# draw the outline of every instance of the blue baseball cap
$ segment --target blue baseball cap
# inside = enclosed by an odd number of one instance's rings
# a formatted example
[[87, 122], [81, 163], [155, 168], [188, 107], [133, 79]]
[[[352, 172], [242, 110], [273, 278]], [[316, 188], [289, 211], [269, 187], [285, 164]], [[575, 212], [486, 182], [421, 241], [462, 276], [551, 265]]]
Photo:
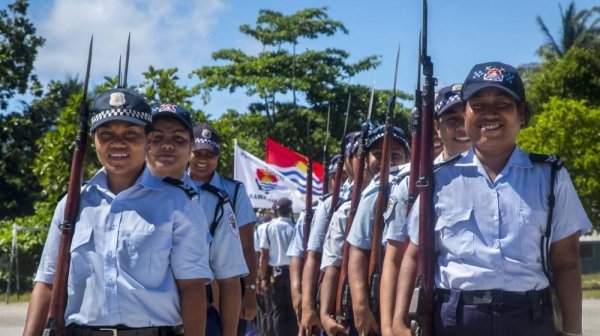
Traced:
[[164, 117], [174, 118], [182, 122], [189, 131], [193, 133], [193, 126], [191, 118], [189, 111], [180, 106], [176, 104], [170, 103], [164, 103], [155, 110], [152, 115], [152, 122], [154, 122], [157, 118]]
[[[376, 127], [371, 129], [368, 136], [366, 143], [366, 148], [369, 149], [379, 140], [384, 138], [385, 132], [385, 125], [379, 125]], [[406, 152], [406, 153], [410, 153], [410, 147], [408, 143], [408, 140], [406, 136], [404, 131], [398, 127], [393, 126], [392, 131], [392, 140], [402, 145]]]
[[91, 126], [90, 131], [94, 131], [98, 127], [103, 124], [110, 121], [124, 121], [143, 126], [148, 126], [151, 122], [151, 109], [149, 105], [143, 97], [137, 93], [131, 90], [123, 88], [118, 88], [105, 91], [97, 96], [94, 101], [91, 119]]
[[342, 157], [340, 154], [335, 154], [331, 159], [331, 161], [328, 168], [328, 173], [331, 175], [335, 173], [337, 169], [337, 166]]
[[493, 87], [500, 89], [507, 93], [516, 100], [522, 102], [526, 102], [525, 91], [523, 82], [516, 68], [510, 65], [495, 61], [475, 65], [469, 73], [462, 86], [461, 97], [464, 102], [476, 93], [484, 88]]
[[218, 156], [220, 152], [220, 145], [221, 139], [217, 131], [207, 122], [202, 122], [198, 124], [193, 128], [194, 143], [192, 151], [198, 151], [202, 149], [206, 149], [212, 152]]
[[453, 84], [441, 88], [436, 95], [435, 101], [434, 112], [435, 116], [439, 117], [445, 112], [455, 105], [463, 103], [461, 96], [462, 84]]
[[356, 132], [351, 132], [347, 134], [344, 138], [344, 156], [347, 157], [351, 155], [356, 151], [358, 147], [358, 143], [360, 140], [361, 136], [361, 132], [355, 131]]

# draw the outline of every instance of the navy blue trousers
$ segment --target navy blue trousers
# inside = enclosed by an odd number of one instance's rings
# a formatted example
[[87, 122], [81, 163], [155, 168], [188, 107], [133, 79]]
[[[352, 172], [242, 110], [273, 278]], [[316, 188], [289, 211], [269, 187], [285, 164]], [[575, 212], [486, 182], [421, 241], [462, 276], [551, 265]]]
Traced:
[[459, 297], [461, 292], [457, 291], [445, 302], [437, 301], [435, 306], [434, 325], [436, 336], [479, 336], [483, 335], [494, 336], [551, 336], [558, 335], [554, 328], [552, 312], [549, 304], [534, 304], [522, 306], [515, 306], [484, 304], [462, 304]]

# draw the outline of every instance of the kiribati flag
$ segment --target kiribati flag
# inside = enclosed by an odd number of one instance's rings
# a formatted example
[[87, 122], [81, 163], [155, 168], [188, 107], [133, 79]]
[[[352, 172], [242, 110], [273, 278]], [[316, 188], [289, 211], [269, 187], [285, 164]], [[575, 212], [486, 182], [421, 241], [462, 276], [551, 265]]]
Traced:
[[[285, 147], [268, 137], [266, 138], [266, 162], [277, 169], [283, 175], [293, 182], [297, 186], [297, 190], [303, 194], [306, 194], [306, 181], [308, 162], [308, 158], [290, 149]], [[321, 163], [313, 162], [313, 195], [321, 195], [323, 188], [322, 180], [323, 176], [323, 167]]]

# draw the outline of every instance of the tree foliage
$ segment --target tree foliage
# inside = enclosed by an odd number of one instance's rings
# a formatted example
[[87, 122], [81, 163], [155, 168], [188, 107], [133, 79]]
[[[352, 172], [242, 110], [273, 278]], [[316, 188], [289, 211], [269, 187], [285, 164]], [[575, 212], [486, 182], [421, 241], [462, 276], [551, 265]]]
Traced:
[[39, 48], [44, 44], [44, 39], [36, 34], [36, 30], [33, 24], [27, 17], [27, 10], [29, 5], [27, 0], [16, 0], [7, 7], [9, 8], [0, 10], [0, 108], [3, 110], [7, 108], [9, 100], [14, 97], [15, 93], [24, 94], [30, 87], [33, 94], [37, 96], [41, 95], [41, 86], [33, 72], [33, 64]]
[[557, 97], [551, 97], [548, 102], [542, 105], [541, 112], [532, 119], [532, 127], [521, 130], [518, 143], [525, 149], [532, 152], [557, 154], [561, 156], [569, 172], [581, 200], [596, 230], [600, 230], [600, 171], [597, 167], [600, 167], [600, 133], [600, 105], [592, 106], [585, 100], [562, 99]]
[[57, 116], [71, 94], [80, 90], [81, 85], [77, 79], [69, 78], [63, 81], [52, 81], [48, 86], [46, 92], [42, 98], [35, 99], [29, 104], [24, 103], [22, 112], [14, 112], [4, 115], [0, 115], [0, 155], [1, 159], [0, 164], [0, 212], [0, 220], [29, 214], [33, 212], [33, 202], [41, 199], [40, 188], [37, 178], [31, 169], [36, 155], [39, 151], [37, 140], [55, 125]]
[[583, 49], [575, 47], [569, 50], [563, 58], [549, 60], [540, 65], [536, 70], [528, 73], [526, 82], [528, 99], [534, 111], [538, 110], [541, 104], [549, 101], [551, 97], [555, 96], [567, 99], [580, 100], [587, 100], [591, 106], [600, 106], [600, 56], [600, 52], [592, 49]]
[[553, 36], [543, 20], [539, 15], [536, 19], [538, 25], [548, 41], [538, 49], [538, 54], [547, 59], [562, 58], [572, 47], [600, 49], [600, 18], [596, 17], [600, 12], [600, 7], [595, 7], [578, 11], [573, 0], [564, 12], [560, 3], [559, 8], [561, 16], [561, 26], [560, 28], [561, 34], [557, 39]]
[[379, 65], [379, 56], [368, 56], [354, 63], [348, 63], [349, 54], [343, 50], [332, 48], [321, 50], [307, 50], [301, 53], [296, 53], [296, 49], [301, 39], [313, 39], [325, 36], [330, 36], [340, 31], [347, 34], [346, 29], [341, 22], [330, 19], [326, 12], [327, 8], [309, 8], [289, 15], [267, 10], [260, 11], [256, 27], [241, 25], [240, 31], [258, 40], [263, 45], [263, 51], [256, 55], [248, 55], [238, 49], [223, 49], [213, 53], [213, 59], [223, 65], [203, 66], [192, 73], [199, 78], [202, 88], [206, 90], [228, 90], [232, 92], [243, 88], [247, 95], [257, 97], [258, 101], [253, 107], [254, 111], [265, 113], [271, 124], [275, 123], [275, 115], [290, 106], [297, 107], [299, 103], [296, 93], [303, 95], [303, 102], [310, 108], [333, 99], [332, 90], [359, 72], [371, 69]]

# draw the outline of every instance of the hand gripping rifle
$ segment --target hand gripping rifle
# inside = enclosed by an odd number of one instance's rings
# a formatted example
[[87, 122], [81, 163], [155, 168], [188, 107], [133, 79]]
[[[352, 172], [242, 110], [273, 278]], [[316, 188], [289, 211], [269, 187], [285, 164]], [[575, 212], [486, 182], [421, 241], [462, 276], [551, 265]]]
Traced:
[[423, 90], [424, 94], [422, 121], [420, 156], [420, 176], [416, 184], [419, 189], [419, 228], [416, 287], [413, 296], [417, 295], [417, 315], [411, 326], [412, 331], [416, 335], [428, 336], [433, 334], [434, 290], [435, 240], [433, 226], [433, 159], [432, 155], [433, 133], [434, 88], [437, 80], [433, 77], [433, 64], [430, 57], [427, 53], [427, 0], [423, 0], [423, 28], [422, 32], [421, 61], [425, 78]]
[[375, 207], [375, 212], [373, 226], [373, 234], [370, 253], [368, 271], [368, 281], [370, 292], [371, 304], [371, 309], [378, 321], [380, 320], [380, 302], [379, 298], [380, 292], [380, 284], [383, 260], [382, 259], [383, 254], [381, 241], [383, 233], [384, 223], [383, 215], [388, 203], [389, 195], [389, 176], [391, 160], [391, 146], [393, 127], [391, 120], [391, 116], [393, 115], [396, 101], [396, 87], [400, 50], [399, 45], [396, 59], [394, 79], [392, 94], [389, 101], [385, 121], [385, 131], [383, 141], [382, 155], [379, 180], [379, 187]]
[[[363, 178], [365, 166], [366, 152], [366, 140], [368, 135], [372, 110], [375, 88], [373, 87], [371, 93], [370, 102], [368, 110], [367, 120], [363, 125], [361, 132], [361, 137], [358, 145], [357, 154], [358, 159], [353, 162], [353, 173], [354, 171], [353, 186], [350, 207], [345, 228], [342, 258], [342, 263], [337, 285], [335, 317], [338, 323], [347, 326], [350, 313], [350, 292], [347, 279], [348, 269], [349, 250], [350, 246], [346, 239], [351, 228], [361, 196], [363, 183]], [[332, 202], [332, 207], [336, 206]]]
[[59, 336], [64, 334], [65, 320], [64, 315], [66, 304], [68, 279], [70, 264], [70, 248], [77, 216], [79, 212], [79, 205], [82, 179], [83, 175], [83, 168], [89, 128], [88, 124], [89, 112], [87, 101], [87, 93], [92, 55], [93, 35], [90, 41], [85, 79], [83, 89], [83, 94], [79, 106], [79, 129], [75, 141], [75, 148], [73, 153], [63, 222], [60, 226], [61, 233], [55, 277], [52, 289], [49, 311], [45, 326], [43, 333], [44, 336]]

